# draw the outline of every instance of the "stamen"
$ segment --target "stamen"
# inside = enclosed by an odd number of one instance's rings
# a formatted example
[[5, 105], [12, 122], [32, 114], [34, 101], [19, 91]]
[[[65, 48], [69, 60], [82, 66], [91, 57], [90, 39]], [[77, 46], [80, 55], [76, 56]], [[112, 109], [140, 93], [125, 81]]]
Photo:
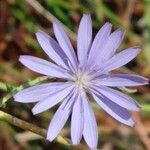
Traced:
[[83, 88], [87, 88], [89, 84], [89, 80], [87, 74], [86, 74], [79, 70], [77, 74], [76, 73], [76, 78], [75, 82], [78, 87]]

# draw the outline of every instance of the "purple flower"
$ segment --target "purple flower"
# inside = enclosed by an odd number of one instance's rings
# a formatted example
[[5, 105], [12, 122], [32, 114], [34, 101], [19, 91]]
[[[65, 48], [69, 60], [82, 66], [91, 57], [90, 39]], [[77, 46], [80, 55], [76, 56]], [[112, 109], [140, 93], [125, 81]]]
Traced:
[[82, 137], [83, 136], [86, 142], [91, 149], [96, 149], [98, 141], [98, 131], [95, 118], [87, 93], [111, 116], [122, 123], [132, 127], [135, 123], [131, 117], [130, 111], [139, 111], [139, 107], [138, 103], [128, 96], [110, 87], [120, 88], [121, 87], [136, 86], [148, 84], [148, 79], [137, 75], [123, 74], [114, 74], [110, 72], [126, 64], [134, 58], [135, 58], [140, 51], [140, 47], [134, 47], [126, 49], [116, 54], [116, 50], [120, 45], [124, 36], [124, 32], [122, 29], [118, 29], [111, 33], [112, 24], [108, 23], [104, 24], [97, 34], [93, 42], [92, 41], [92, 24], [90, 15], [83, 14], [79, 27], [77, 39], [77, 56], [70, 42], [61, 25], [58, 21], [54, 21], [53, 24], [54, 32], [58, 43], [48, 35], [41, 31], [36, 33], [37, 39], [43, 49], [53, 62], [54, 63], [32, 56], [20, 56], [20, 62], [30, 69], [41, 74], [52, 77], [63, 78], [62, 82], [54, 82], [41, 84], [25, 89], [14, 96], [15, 101], [25, 103], [38, 102], [32, 109], [33, 114], [38, 114], [51, 108], [62, 101], [62, 103], [53, 117], [49, 126], [47, 134], [47, 139], [51, 141], [57, 136], [65, 124], [70, 114], [72, 113], [71, 122], [71, 137], [73, 145], [79, 144]]

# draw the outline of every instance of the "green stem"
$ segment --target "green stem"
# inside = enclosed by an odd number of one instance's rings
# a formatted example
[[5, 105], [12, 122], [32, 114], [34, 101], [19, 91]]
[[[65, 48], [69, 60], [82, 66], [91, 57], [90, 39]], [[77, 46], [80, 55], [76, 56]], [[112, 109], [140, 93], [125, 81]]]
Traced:
[[38, 77], [34, 79], [30, 80], [23, 84], [19, 86], [18, 87], [7, 83], [1, 82], [0, 83], [0, 90], [7, 92], [9, 92], [13, 90], [15, 90], [19, 91], [23, 89], [25, 88], [23, 87], [27, 87], [32, 86], [43, 81], [47, 80], [49, 77], [45, 76], [41, 76], [43, 77]]
[[5, 83], [0, 81], [0, 90], [7, 92], [11, 89], [15, 87], [16, 86], [10, 85], [12, 84]]
[[[4, 121], [8, 122], [8, 123], [23, 129], [26, 130], [30, 131], [39, 135], [43, 137], [46, 137], [47, 130], [39, 127], [35, 125], [32, 124], [20, 119], [5, 112], [1, 111], [0, 112], [0, 121]], [[56, 139], [56, 143], [57, 142], [62, 145], [66, 147], [70, 146], [70, 145], [67, 140], [60, 136], [59, 135]]]
[[9, 92], [9, 94], [8, 94], [4, 97], [2, 99], [0, 103], [0, 107], [5, 107], [10, 98], [16, 93], [24, 89], [25, 88], [32, 86], [48, 79], [50, 79], [50, 77], [44, 76], [40, 77], [38, 77], [32, 80], [30, 80], [27, 82], [17, 87], [18, 86], [14, 86], [6, 83], [0, 82], [0, 90], [2, 90], [6, 92]]

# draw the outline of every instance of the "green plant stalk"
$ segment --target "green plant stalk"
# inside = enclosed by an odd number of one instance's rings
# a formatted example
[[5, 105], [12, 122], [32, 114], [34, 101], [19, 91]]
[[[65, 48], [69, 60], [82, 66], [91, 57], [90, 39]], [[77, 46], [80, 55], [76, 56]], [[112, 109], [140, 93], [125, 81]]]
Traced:
[[[20, 119], [5, 112], [1, 111], [0, 112], [0, 121], [4, 121], [12, 125], [16, 126], [25, 130], [27, 130], [37, 134], [43, 137], [46, 137], [46, 133], [47, 133], [46, 129], [44, 129], [32, 124]], [[62, 137], [63, 136], [58, 136], [55, 141], [62, 145], [66, 147], [70, 146], [70, 145], [67, 140]]]
[[10, 91], [8, 90], [16, 87], [10, 84], [6, 83], [0, 81], [0, 90], [5, 91], [5, 92]]
[[19, 86], [15, 86], [7, 84], [8, 83], [0, 82], [0, 90], [7, 92], [10, 92], [5, 96], [4, 96], [0, 102], [0, 107], [5, 107], [10, 98], [16, 93], [28, 87], [32, 86], [48, 79], [50, 79], [50, 77], [44, 76], [40, 77], [38, 77], [32, 80], [30, 80], [23, 84]]

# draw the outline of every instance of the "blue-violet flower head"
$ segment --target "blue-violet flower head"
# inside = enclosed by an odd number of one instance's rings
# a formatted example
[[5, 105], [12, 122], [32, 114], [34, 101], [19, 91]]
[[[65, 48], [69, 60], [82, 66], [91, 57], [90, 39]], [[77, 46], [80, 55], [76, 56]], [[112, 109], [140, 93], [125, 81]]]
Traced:
[[120, 122], [129, 126], [133, 126], [134, 122], [129, 111], [139, 111], [139, 104], [130, 97], [113, 88], [114, 87], [118, 88], [132, 86], [136, 86], [148, 84], [148, 79], [145, 78], [138, 75], [126, 74], [113, 74], [111, 71], [120, 67], [126, 64], [137, 56], [140, 51], [140, 47], [132, 47], [117, 53], [116, 52], [122, 41], [124, 36], [124, 32], [122, 29], [118, 29], [111, 33], [112, 24], [108, 23], [105, 23], [98, 32], [93, 41], [92, 40], [92, 24], [90, 15], [84, 14], [81, 20], [77, 36], [77, 55], [74, 50], [74, 49], [61, 24], [59, 21], [54, 21], [53, 26], [54, 32], [57, 42], [47, 34], [42, 31], [37, 32], [36, 35], [38, 41], [44, 51], [50, 58], [53, 62], [48, 61], [43, 59], [31, 56], [20, 56], [19, 61], [24, 65], [33, 71], [47, 76], [64, 79], [59, 82], [43, 83], [23, 90], [15, 95], [14, 96], [15, 101], [23, 103], [27, 103], [38, 102], [32, 109], [33, 114], [37, 114], [46, 111], [62, 101], [62, 103], [56, 112], [52, 119], [47, 132], [47, 139], [51, 141], [57, 136], [65, 124], [71, 113], [71, 134], [72, 144], [79, 145], [82, 135], [90, 149], [96, 149], [98, 142], [98, 132], [96, 120], [87, 94], [95, 100], [107, 113]]

